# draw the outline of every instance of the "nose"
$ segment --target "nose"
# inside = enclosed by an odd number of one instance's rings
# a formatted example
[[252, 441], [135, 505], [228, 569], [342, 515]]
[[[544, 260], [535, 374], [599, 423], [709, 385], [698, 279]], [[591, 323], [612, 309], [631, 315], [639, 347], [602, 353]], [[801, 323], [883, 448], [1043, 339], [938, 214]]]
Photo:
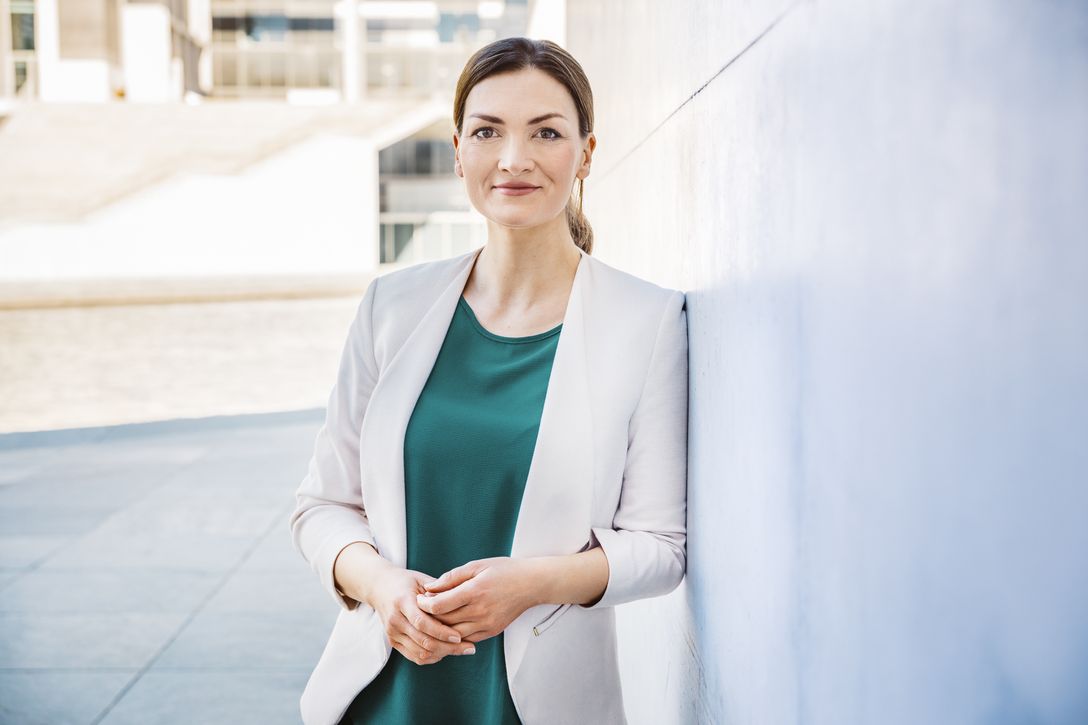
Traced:
[[529, 144], [515, 134], [510, 134], [504, 142], [499, 159], [499, 170], [513, 176], [529, 171], [533, 168], [533, 164]]

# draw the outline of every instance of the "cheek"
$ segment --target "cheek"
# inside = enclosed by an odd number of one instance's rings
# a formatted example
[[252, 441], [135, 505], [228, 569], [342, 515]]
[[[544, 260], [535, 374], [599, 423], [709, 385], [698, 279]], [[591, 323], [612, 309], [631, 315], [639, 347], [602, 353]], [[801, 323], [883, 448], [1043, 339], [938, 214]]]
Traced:
[[555, 150], [548, 158], [548, 166], [551, 177], [558, 179], [572, 175], [577, 171], [578, 163], [580, 158], [577, 150], [570, 146], [564, 146], [563, 148]]
[[471, 147], [463, 149], [460, 153], [460, 159], [463, 169], [467, 172], [484, 168], [490, 164], [489, 157], [486, 150], [478, 147]]

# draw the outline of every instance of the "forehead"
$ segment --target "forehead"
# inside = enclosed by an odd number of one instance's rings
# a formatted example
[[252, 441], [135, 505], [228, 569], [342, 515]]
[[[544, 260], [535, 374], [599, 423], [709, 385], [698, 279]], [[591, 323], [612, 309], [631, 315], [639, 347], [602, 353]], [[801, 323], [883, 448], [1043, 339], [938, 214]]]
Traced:
[[465, 121], [470, 120], [471, 113], [481, 113], [499, 117], [506, 123], [517, 123], [550, 112], [561, 112], [571, 124], [576, 122], [576, 108], [572, 97], [565, 87], [546, 73], [534, 68], [492, 75], [477, 83], [470, 91], [465, 102]]

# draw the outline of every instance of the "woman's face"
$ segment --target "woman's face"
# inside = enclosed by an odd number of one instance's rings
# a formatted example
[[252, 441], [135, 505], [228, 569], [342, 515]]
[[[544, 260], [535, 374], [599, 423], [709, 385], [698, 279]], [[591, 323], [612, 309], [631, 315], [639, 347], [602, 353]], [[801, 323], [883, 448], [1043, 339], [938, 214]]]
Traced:
[[[579, 136], [577, 112], [572, 98], [564, 86], [539, 69], [527, 69], [490, 76], [476, 84], [466, 98], [461, 137], [454, 133], [455, 171], [464, 180], [471, 203], [486, 218], [508, 227], [533, 227], [552, 220], [563, 211], [576, 179], [587, 177], [595, 138], [592, 133], [584, 140]], [[511, 182], [530, 186], [528, 190], [516, 191], [499, 187]]]

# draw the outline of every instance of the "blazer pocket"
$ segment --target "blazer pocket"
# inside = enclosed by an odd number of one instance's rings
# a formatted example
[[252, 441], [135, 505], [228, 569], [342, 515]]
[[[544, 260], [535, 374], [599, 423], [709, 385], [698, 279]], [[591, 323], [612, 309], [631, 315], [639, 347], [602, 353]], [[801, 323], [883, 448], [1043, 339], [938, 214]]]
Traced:
[[539, 636], [556, 622], [573, 605], [570, 603], [566, 603], [556, 607], [542, 620], [533, 626], [533, 635]]

